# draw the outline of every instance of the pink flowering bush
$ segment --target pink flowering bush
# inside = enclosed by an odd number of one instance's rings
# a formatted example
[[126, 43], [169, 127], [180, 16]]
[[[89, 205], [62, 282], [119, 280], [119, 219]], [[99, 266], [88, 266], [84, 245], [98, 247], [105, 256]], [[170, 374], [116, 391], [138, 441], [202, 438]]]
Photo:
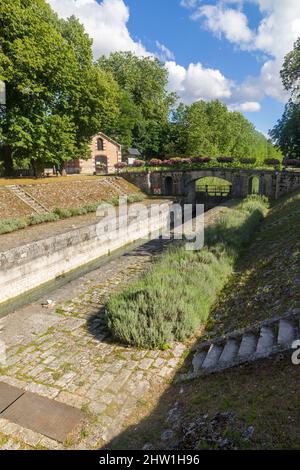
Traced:
[[133, 164], [134, 167], [140, 167], [144, 166], [145, 162], [142, 160], [137, 159], [137, 160], [134, 161]]
[[181, 166], [185, 164], [190, 164], [191, 160], [188, 158], [174, 157], [167, 160], [166, 160], [163, 162], [165, 165], [166, 161], [167, 161], [167, 167], [168, 165], [177, 166]]
[[127, 163], [123, 162], [119, 162], [114, 165], [115, 169], [119, 170], [122, 169], [126, 168], [127, 167]]
[[152, 166], [161, 166], [162, 162], [160, 159], [152, 159], [149, 161], [149, 165]]

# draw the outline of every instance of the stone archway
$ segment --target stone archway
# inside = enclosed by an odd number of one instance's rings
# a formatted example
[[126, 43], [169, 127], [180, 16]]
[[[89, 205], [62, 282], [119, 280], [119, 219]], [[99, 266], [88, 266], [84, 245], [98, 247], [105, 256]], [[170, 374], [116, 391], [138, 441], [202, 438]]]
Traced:
[[170, 196], [173, 195], [173, 178], [171, 176], [167, 176], [164, 181], [164, 193], [166, 196]]
[[231, 195], [232, 189], [232, 183], [226, 179], [215, 176], [213, 177], [204, 176], [195, 181], [196, 187], [196, 193], [204, 193], [208, 196], [215, 197], [227, 197]]
[[260, 194], [260, 189], [261, 184], [260, 179], [258, 176], [252, 176], [249, 178], [248, 187], [248, 193], [249, 195], [254, 194]]

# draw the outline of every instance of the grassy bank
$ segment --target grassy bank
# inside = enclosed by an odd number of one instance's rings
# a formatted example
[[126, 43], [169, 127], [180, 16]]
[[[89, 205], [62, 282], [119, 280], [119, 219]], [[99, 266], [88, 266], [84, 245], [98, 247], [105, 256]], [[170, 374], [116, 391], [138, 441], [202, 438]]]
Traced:
[[299, 237], [300, 229], [300, 191], [286, 196], [273, 203], [259, 230], [255, 235], [250, 247], [242, 255], [229, 282], [223, 290], [210, 314], [208, 323], [206, 327], [206, 334], [211, 337], [255, 324], [271, 317], [281, 315], [290, 308], [300, 308], [300, 291], [299, 287], [300, 277], [300, 241]]
[[[36, 225], [48, 222], [53, 222], [55, 221], [96, 212], [100, 204], [105, 201], [99, 201], [93, 203], [87, 204], [81, 207], [67, 209], [57, 208], [48, 213], [8, 219], [0, 220], [0, 234], [10, 233], [17, 230], [23, 229], [29, 226]], [[130, 195], [126, 198], [128, 203], [141, 202], [146, 196], [143, 194], [139, 193]], [[117, 206], [119, 205], [119, 198], [115, 197], [109, 201], [104, 202]]]
[[144, 277], [131, 285], [124, 291], [113, 296], [106, 307], [107, 322], [110, 329], [117, 340], [127, 344], [145, 348], [165, 348], [171, 342], [175, 340], [183, 341], [195, 332], [199, 326], [205, 322], [217, 296], [228, 280], [232, 272], [242, 248], [248, 243], [255, 228], [263, 218], [267, 208], [267, 202], [264, 198], [254, 197], [249, 197], [232, 210], [206, 231], [206, 246], [200, 251], [190, 252], [185, 250], [184, 245], [177, 245], [169, 249]]
[[[222, 417], [218, 419], [220, 433], [203, 426], [205, 436], [201, 429], [194, 432], [189, 449], [217, 449], [222, 447], [216, 442], [215, 437], [220, 437], [220, 445], [227, 439], [233, 440], [238, 449], [261, 450], [300, 449], [300, 397], [298, 392], [300, 377], [300, 367], [292, 364], [290, 353], [227, 370], [191, 381], [172, 383], [166, 392], [158, 398], [153, 396], [153, 392], [144, 398], [145, 405], [139, 416], [127, 424], [127, 429], [116, 441], [113, 448], [122, 449], [142, 448], [145, 442], [151, 442], [154, 449], [166, 449], [166, 443], [161, 441], [160, 437], [163, 431], [172, 426], [168, 419], [171, 411], [178, 410], [177, 418], [175, 422], [173, 441], [181, 442], [186, 428], [204, 415], [208, 416], [208, 422], [221, 412], [234, 417], [233, 422], [226, 422], [222, 429]], [[209, 316], [209, 322], [206, 326], [206, 331], [213, 337], [239, 328], [243, 328], [270, 317], [281, 315], [289, 308], [300, 308], [300, 291], [299, 287], [300, 271], [300, 191], [275, 201], [263, 221], [255, 232], [250, 244], [244, 249], [235, 266], [234, 273], [219, 296]], [[179, 375], [190, 370], [194, 352], [190, 353], [178, 373]], [[240, 432], [240, 423], [243, 429], [250, 427], [252, 437], [244, 438]], [[203, 335], [198, 342], [203, 341]]]

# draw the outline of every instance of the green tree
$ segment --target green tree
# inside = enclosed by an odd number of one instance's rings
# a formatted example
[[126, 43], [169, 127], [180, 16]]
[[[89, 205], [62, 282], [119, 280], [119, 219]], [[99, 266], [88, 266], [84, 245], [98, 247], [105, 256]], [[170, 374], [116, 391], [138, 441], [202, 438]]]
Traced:
[[300, 37], [294, 45], [293, 49], [285, 58], [281, 72], [282, 81], [285, 89], [291, 93], [291, 98], [285, 107], [284, 113], [282, 117], [270, 132], [270, 136], [278, 147], [287, 158], [300, 159], [300, 106], [299, 102], [300, 94]]
[[161, 156], [166, 158], [171, 157], [178, 155], [186, 155], [187, 150], [188, 130], [187, 118], [186, 117], [187, 111], [187, 107], [181, 103], [171, 112], [169, 122], [164, 128]]
[[262, 165], [265, 158], [272, 156], [281, 156], [272, 144], [262, 134], [255, 130], [254, 126], [239, 112], [230, 112], [225, 105], [218, 101], [207, 102], [199, 101], [189, 106], [179, 105], [172, 115], [165, 141], [163, 154], [165, 157], [177, 155], [193, 156], [204, 155], [215, 156], [226, 155], [235, 157], [236, 160], [246, 157], [256, 157], [258, 165]]
[[286, 105], [284, 113], [282, 117], [270, 132], [270, 136], [286, 157], [294, 159], [300, 159], [300, 105], [290, 102]]
[[14, 165], [27, 165], [32, 161], [37, 169], [46, 162], [61, 164], [64, 160], [89, 156], [88, 144], [92, 135], [106, 126], [108, 130], [119, 114], [118, 102], [118, 85], [113, 79], [112, 75], [95, 67], [92, 60], [91, 41], [78, 21], [73, 16], [66, 21], [59, 19], [44, 0], [16, 0], [12, 2], [0, 1], [0, 16], [1, 20], [0, 41], [0, 77], [6, 84], [6, 113], [1, 117], [2, 144], [2, 155], [7, 173], [11, 173]]
[[295, 42], [293, 50], [286, 55], [281, 72], [282, 81], [284, 86], [286, 90], [291, 92], [293, 97], [296, 99], [299, 97], [300, 89], [300, 38]]
[[[163, 136], [168, 122], [170, 111], [174, 103], [174, 95], [167, 93], [168, 74], [164, 64], [152, 57], [138, 57], [130, 52], [118, 52], [110, 55], [108, 58], [103, 57], [98, 60], [97, 64], [100, 69], [105, 70], [113, 74], [114, 77], [123, 93], [120, 97], [120, 107], [122, 111], [122, 120], [116, 125], [115, 134], [124, 146], [131, 145], [138, 148], [147, 157], [160, 154], [162, 147]], [[129, 110], [129, 115], [126, 117], [126, 110]]]

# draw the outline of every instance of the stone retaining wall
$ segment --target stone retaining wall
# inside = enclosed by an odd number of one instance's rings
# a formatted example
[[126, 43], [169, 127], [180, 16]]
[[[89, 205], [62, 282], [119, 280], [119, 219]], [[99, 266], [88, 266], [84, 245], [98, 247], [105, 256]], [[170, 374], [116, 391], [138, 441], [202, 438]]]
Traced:
[[[98, 224], [89, 225], [64, 233], [17, 247], [0, 253], [0, 303], [7, 301], [60, 276], [70, 271], [86, 264], [140, 239], [147, 238], [149, 231], [163, 229], [168, 222], [169, 207], [172, 203], [168, 201], [163, 204], [165, 210], [154, 217], [151, 222], [151, 229], [147, 223], [141, 223], [132, 217], [129, 221], [128, 229], [120, 218], [118, 234], [110, 240], [105, 236], [99, 238]], [[139, 206], [134, 204], [129, 207]], [[150, 211], [149, 207], [145, 210]]]

